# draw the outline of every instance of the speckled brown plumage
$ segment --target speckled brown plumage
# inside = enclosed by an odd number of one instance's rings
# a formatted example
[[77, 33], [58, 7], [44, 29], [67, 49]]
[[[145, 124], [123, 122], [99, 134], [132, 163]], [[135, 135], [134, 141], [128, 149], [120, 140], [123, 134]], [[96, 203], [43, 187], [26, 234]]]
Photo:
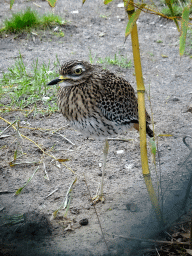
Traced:
[[[124, 79], [106, 70], [103, 70], [100, 66], [88, 64], [88, 62], [75, 60], [67, 62], [61, 66], [60, 73], [60, 77], [53, 80], [47, 85], [51, 85], [61, 83], [58, 93], [58, 104], [62, 113], [71, 125], [83, 133], [87, 137], [91, 136], [97, 138], [105, 137], [104, 156], [102, 170], [102, 180], [99, 191], [94, 199], [96, 201], [103, 201], [103, 184], [106, 162], [109, 146], [107, 139], [108, 136], [120, 133], [132, 127], [139, 129], [138, 122], [138, 105], [134, 90], [130, 84]], [[153, 133], [146, 122], [146, 130], [149, 136], [153, 137]], [[150, 120], [149, 116], [146, 111], [147, 122]]]
[[[61, 66], [60, 73], [60, 78], [56, 79], [49, 83], [50, 85], [61, 82], [58, 94], [58, 104], [62, 113], [69, 122], [69, 123], [88, 137], [91, 136], [97, 138], [108, 137], [108, 136], [120, 133], [134, 126], [138, 128], [138, 121], [138, 105], [134, 90], [130, 84], [124, 78], [118, 77], [114, 74], [106, 70], [103, 70], [99, 65], [92, 65], [87, 62], [74, 60], [67, 62]], [[148, 134], [151, 138], [153, 134], [147, 123], [146, 125]], [[149, 116], [146, 112], [147, 121], [149, 121]]]

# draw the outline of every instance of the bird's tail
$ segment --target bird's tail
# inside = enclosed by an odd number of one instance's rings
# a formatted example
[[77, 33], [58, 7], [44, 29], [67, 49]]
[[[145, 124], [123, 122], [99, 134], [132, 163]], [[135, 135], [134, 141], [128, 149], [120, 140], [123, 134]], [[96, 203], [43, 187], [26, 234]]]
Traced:
[[[146, 123], [146, 133], [147, 133], [149, 137], [154, 137], [154, 133], [149, 126], [147, 122]], [[139, 131], [139, 123], [137, 122], [138, 123], [134, 123], [134, 128]]]
[[154, 137], [154, 133], [149, 126], [147, 122], [146, 124], [146, 133], [147, 133], [149, 137]]

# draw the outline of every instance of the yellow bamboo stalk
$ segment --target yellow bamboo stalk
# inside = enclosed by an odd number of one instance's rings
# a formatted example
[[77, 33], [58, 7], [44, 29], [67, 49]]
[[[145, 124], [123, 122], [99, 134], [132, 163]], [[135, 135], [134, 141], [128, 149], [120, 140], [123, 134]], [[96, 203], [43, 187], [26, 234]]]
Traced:
[[[143, 80], [141, 63], [140, 56], [139, 43], [138, 39], [137, 24], [135, 24], [132, 30], [131, 35], [132, 41], [132, 45], [134, 61], [135, 71], [137, 86], [138, 104], [139, 124], [140, 141], [141, 161], [142, 166], [143, 174], [149, 174], [149, 170], [147, 154], [146, 130], [146, 126], [145, 105], [145, 89]], [[129, 3], [127, 9], [128, 15], [130, 19], [131, 16], [134, 12], [134, 8], [133, 1], [129, 1]]]
[[[161, 224], [163, 221], [161, 211], [157, 197], [155, 191], [153, 187], [149, 169], [148, 162], [147, 151], [146, 130], [146, 125], [145, 104], [145, 89], [143, 80], [141, 63], [140, 56], [139, 44], [137, 28], [137, 24], [135, 24], [133, 28], [131, 33], [132, 45], [134, 62], [136, 79], [137, 84], [138, 106], [139, 122], [140, 144], [141, 159], [142, 169], [143, 175], [150, 199], [153, 207], [154, 207], [157, 219]], [[133, 0], [124, 0], [125, 2], [126, 11], [127, 11], [129, 18], [131, 17], [135, 10], [134, 9]], [[128, 3], [127, 7], [126, 3]]]

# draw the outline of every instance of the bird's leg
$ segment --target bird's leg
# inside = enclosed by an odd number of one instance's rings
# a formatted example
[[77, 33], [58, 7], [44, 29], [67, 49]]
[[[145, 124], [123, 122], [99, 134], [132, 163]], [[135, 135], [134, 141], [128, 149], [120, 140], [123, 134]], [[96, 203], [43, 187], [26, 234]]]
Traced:
[[107, 157], [109, 148], [109, 144], [107, 138], [105, 141], [103, 152], [103, 158], [102, 173], [102, 178], [100, 186], [99, 193], [97, 193], [97, 194], [93, 199], [94, 203], [98, 202], [99, 201], [103, 202], [104, 201], [103, 192], [104, 175], [105, 174], [106, 162]]
[[108, 153], [109, 147], [109, 143], [107, 139], [105, 141], [103, 152], [103, 159], [102, 174], [102, 178], [100, 190], [100, 195], [102, 198], [103, 194], [103, 189], [104, 177], [106, 165], [106, 161]]

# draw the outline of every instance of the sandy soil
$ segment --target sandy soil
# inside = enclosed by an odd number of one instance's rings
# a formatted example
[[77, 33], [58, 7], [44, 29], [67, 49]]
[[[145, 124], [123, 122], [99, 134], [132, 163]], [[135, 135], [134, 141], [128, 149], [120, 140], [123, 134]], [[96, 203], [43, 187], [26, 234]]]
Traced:
[[[0, 139], [0, 181], [1, 253], [6, 255], [152, 255], [154, 245], [136, 240], [128, 240], [124, 237], [134, 237], [143, 239], [154, 238], [162, 228], [158, 223], [150, 202], [142, 174], [139, 147], [139, 135], [134, 131], [129, 131], [125, 134], [121, 134], [118, 138], [130, 140], [126, 142], [118, 141], [110, 141], [110, 146], [104, 184], [105, 203], [94, 206], [90, 204], [90, 196], [86, 185], [94, 196], [101, 179], [101, 169], [103, 141], [97, 141], [84, 137], [77, 131], [70, 127], [59, 112], [47, 117], [39, 114], [34, 117], [33, 113], [27, 118], [20, 112], [1, 113], [1, 117], [11, 122], [19, 118], [21, 127], [20, 132], [41, 146], [48, 155], [43, 155], [36, 145], [25, 139], [22, 140], [22, 148], [26, 155], [21, 164], [12, 167], [8, 164], [13, 160], [13, 155], [16, 145], [16, 134], [13, 129], [9, 129], [6, 134], [11, 136]], [[159, 137], [158, 143], [160, 159], [156, 173], [149, 153], [151, 174], [154, 186], [157, 192], [159, 184], [157, 180], [160, 176], [160, 202], [163, 209], [163, 216], [168, 226], [190, 208], [191, 196], [187, 197], [187, 205], [183, 210], [183, 203], [186, 196], [186, 189], [189, 183], [192, 163], [191, 150], [184, 145], [182, 139], [185, 135], [192, 135], [192, 114], [186, 110], [191, 103], [191, 92], [192, 69], [191, 60], [192, 49], [188, 48], [188, 53], [180, 59], [179, 52], [179, 34], [173, 22], [148, 14], [141, 14], [138, 24], [139, 37], [144, 80], [147, 92], [150, 84], [152, 109], [154, 117], [156, 134], [171, 134], [171, 137]], [[80, 1], [58, 0], [54, 12], [69, 21], [67, 25], [60, 28], [66, 35], [60, 38], [53, 35], [53, 29], [39, 33], [39, 36], [29, 35], [22, 35], [14, 39], [13, 35], [0, 39], [0, 50], [1, 54], [0, 71], [5, 72], [14, 62], [20, 51], [28, 68], [38, 58], [40, 63], [49, 61], [53, 63], [58, 55], [60, 62], [71, 59], [80, 59], [89, 60], [90, 52], [97, 62], [98, 58], [119, 54], [133, 60], [130, 37], [124, 45], [124, 33], [127, 21], [123, 8], [117, 8], [118, 0], [106, 6], [100, 1], [87, 0], [83, 8]], [[42, 13], [51, 11], [46, 1], [16, 1], [11, 12], [8, 2], [4, 0], [0, 7], [1, 21], [15, 12], [30, 6]], [[70, 185], [77, 175], [78, 179], [74, 187], [69, 211], [65, 219], [64, 210], [60, 210], [55, 220], [51, 219], [53, 213], [62, 203]], [[115, 66], [107, 66], [110, 70], [126, 78], [136, 90], [134, 67], [126, 69]], [[8, 226], [6, 216], [23, 215], [21, 223]], [[26, 183], [37, 167], [38, 171], [19, 196], [15, 196], [15, 191]], [[68, 168], [54, 160], [51, 154], [56, 158], [70, 159], [66, 164]], [[60, 127], [60, 133], [73, 143], [73, 145], [58, 134], [51, 134]], [[0, 120], [0, 131], [7, 127], [7, 123]], [[88, 218], [88, 225], [80, 226], [79, 221]], [[49, 176], [49, 180], [45, 179], [44, 165]], [[146, 104], [150, 114], [149, 103], [146, 96]], [[57, 188], [55, 192], [47, 198], [47, 196]], [[102, 230], [105, 238], [106, 244], [103, 238]], [[95, 208], [99, 217], [99, 222], [96, 213]], [[74, 175], [69, 168], [73, 169]]]

